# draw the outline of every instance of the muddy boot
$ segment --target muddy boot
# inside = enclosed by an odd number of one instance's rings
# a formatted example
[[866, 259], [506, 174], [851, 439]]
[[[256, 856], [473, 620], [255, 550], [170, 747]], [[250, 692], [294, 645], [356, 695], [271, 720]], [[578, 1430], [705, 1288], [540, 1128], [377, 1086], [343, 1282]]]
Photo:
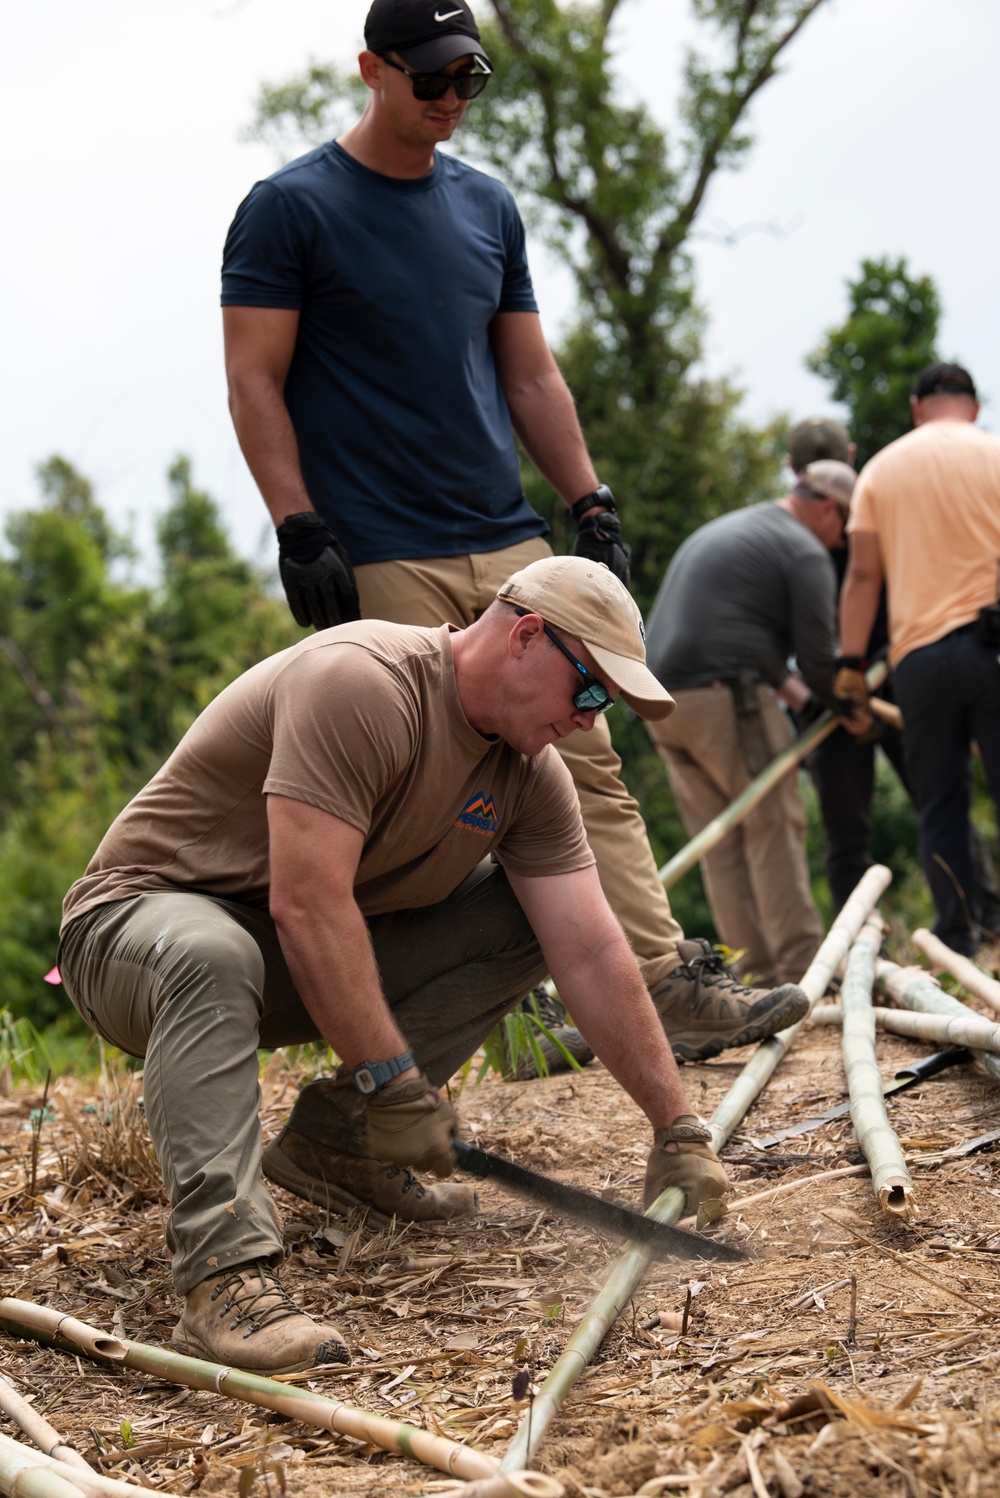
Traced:
[[346, 1214], [359, 1207], [370, 1208], [370, 1222], [386, 1226], [393, 1217], [405, 1221], [445, 1221], [477, 1211], [476, 1190], [467, 1185], [439, 1184], [426, 1188], [408, 1168], [378, 1161], [363, 1155], [366, 1135], [366, 1099], [356, 1091], [347, 1069], [340, 1069], [336, 1077], [319, 1079], [301, 1089], [285, 1129], [263, 1150], [263, 1174], [287, 1190], [329, 1210]]
[[787, 984], [772, 990], [747, 988], [736, 981], [706, 940], [690, 939], [677, 943], [682, 963], [650, 992], [676, 1059], [680, 1061], [700, 1061], [716, 1055], [724, 1049], [757, 1042], [802, 1019], [809, 1010], [808, 996], [797, 984]]
[[275, 1272], [265, 1259], [230, 1268], [199, 1283], [186, 1296], [185, 1309], [172, 1334], [172, 1344], [186, 1354], [263, 1375], [290, 1373], [325, 1364], [350, 1362], [350, 1353], [336, 1327], [318, 1322], [300, 1310], [281, 1286]]
[[346, 1215], [360, 1207], [370, 1208], [368, 1221], [386, 1227], [394, 1216], [399, 1221], [443, 1221], [477, 1212], [477, 1196], [473, 1187], [459, 1184], [436, 1184], [426, 1188], [407, 1167], [388, 1164], [332, 1150], [296, 1131], [290, 1124], [263, 1151], [263, 1171], [268, 1178], [285, 1189], [332, 1212]]
[[[552, 997], [544, 986], [538, 986], [518, 1007], [516, 1012], [526, 1015], [526, 1023], [530, 1026], [536, 1013], [550, 1033], [581, 1067], [594, 1060], [594, 1052], [579, 1031], [569, 1024], [566, 1009], [559, 1000]], [[546, 1036], [538, 1031], [536, 1040], [547, 1067], [546, 1074], [566, 1071], [572, 1069], [563, 1052]], [[540, 1076], [533, 1054], [529, 1054], [520, 1059], [508, 1074], [508, 1080], [529, 1080]]]

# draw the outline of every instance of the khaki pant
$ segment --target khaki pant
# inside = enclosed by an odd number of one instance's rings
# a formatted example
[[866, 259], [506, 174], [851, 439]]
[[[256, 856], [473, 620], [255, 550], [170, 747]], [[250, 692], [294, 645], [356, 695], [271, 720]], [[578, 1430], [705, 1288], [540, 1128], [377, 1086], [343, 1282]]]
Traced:
[[[706, 891], [719, 934], [727, 946], [745, 953], [739, 968], [758, 977], [765, 986], [801, 980], [823, 937], [823, 926], [812, 900], [805, 851], [805, 811], [793, 772], [784, 777], [754, 810], [701, 862]], [[686, 830], [692, 838], [728, 805], [753, 779], [743, 760], [732, 693], [726, 684], [718, 682], [702, 688], [674, 692], [678, 707], [671, 718], [647, 725], [666, 767]], [[793, 732], [772, 688], [758, 683], [759, 728], [772, 757], [791, 742]]]
[[[574, 732], [556, 746], [576, 783], [585, 828], [606, 897], [626, 933], [641, 966], [644, 980], [651, 989], [681, 963], [675, 947], [684, 934], [674, 919], [659, 878], [639, 806], [621, 780], [621, 761], [613, 749], [608, 724], [599, 716], [591, 733]], [[356, 567], [362, 617], [387, 619], [399, 623], [431, 626], [447, 622], [462, 627], [470, 625], [493, 602], [500, 586], [513, 572], [552, 552], [544, 540], [536, 539], [494, 552], [445, 558], [383, 562]]]
[[[179, 892], [142, 895], [100, 907], [80, 917], [65, 931], [57, 960], [67, 992], [83, 1018], [110, 1043], [145, 1060], [143, 1084], [146, 1114], [170, 1203], [167, 1233], [175, 1286], [181, 1295], [221, 1268], [283, 1252], [280, 1224], [262, 1177], [257, 1050], [319, 1039], [288, 972], [273, 922], [267, 912], [203, 894]], [[385, 995], [418, 1065], [438, 1087], [473, 1053], [497, 1023], [544, 976], [545, 966], [535, 937], [500, 867], [484, 861], [448, 899], [435, 906], [372, 917], [368, 922]]]

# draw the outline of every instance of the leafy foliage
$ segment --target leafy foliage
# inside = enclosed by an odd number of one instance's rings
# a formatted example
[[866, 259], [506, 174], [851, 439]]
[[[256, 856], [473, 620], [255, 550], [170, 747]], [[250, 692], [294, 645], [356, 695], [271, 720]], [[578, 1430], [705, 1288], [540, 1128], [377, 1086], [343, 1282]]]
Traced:
[[847, 283], [849, 308], [845, 322], [827, 331], [820, 346], [807, 358], [807, 367], [829, 381], [833, 398], [847, 406], [849, 428], [858, 448], [857, 464], [859, 468], [880, 449], [912, 428], [909, 399], [918, 372], [939, 358], [936, 348], [941, 306], [936, 286], [930, 276], [913, 277], [905, 258], [862, 261], [860, 277]]
[[0, 882], [6, 896], [0, 908], [0, 1001], [16, 1016], [29, 1016], [39, 1027], [68, 1017], [64, 993], [40, 981], [55, 960], [61, 897], [82, 871], [117, 812], [158, 767], [202, 706], [230, 680], [263, 656], [290, 643], [296, 633], [283, 605], [267, 595], [264, 576], [234, 554], [212, 499], [193, 486], [188, 460], [178, 458], [169, 473], [170, 502], [157, 527], [162, 577], [157, 587], [136, 585], [119, 571], [135, 558], [130, 540], [114, 531], [85, 477], [58, 456], [40, 467], [41, 505], [11, 517], [6, 529], [8, 556], [0, 562]]

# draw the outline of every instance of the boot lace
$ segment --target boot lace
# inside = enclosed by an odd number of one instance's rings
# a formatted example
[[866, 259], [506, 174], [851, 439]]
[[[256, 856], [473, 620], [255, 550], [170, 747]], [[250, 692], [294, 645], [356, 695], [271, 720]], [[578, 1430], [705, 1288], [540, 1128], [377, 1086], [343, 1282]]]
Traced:
[[674, 970], [676, 974], [694, 978], [695, 985], [691, 1001], [692, 1008], [696, 1007], [700, 998], [704, 980], [708, 980], [707, 986], [733, 991], [745, 998], [749, 991], [733, 977], [720, 954], [708, 949], [702, 953], [693, 957]]
[[[250, 1266], [241, 1266], [217, 1276], [218, 1281], [210, 1296], [211, 1301], [216, 1302], [223, 1294], [226, 1298], [220, 1311], [220, 1318], [232, 1311], [236, 1313], [229, 1329], [235, 1330], [246, 1322], [247, 1328], [242, 1335], [247, 1338], [267, 1326], [304, 1314], [280, 1284], [273, 1269], [265, 1261], [257, 1261]], [[256, 1289], [246, 1280], [249, 1275], [259, 1277], [260, 1287]]]

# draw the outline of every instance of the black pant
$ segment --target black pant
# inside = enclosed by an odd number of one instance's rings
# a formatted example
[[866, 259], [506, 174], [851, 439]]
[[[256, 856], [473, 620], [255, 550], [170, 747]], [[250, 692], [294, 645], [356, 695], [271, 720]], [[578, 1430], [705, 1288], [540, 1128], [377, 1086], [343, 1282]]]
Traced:
[[895, 669], [895, 687], [906, 727], [906, 771], [920, 818], [920, 857], [938, 912], [934, 933], [955, 950], [970, 956], [977, 948], [983, 909], [982, 890], [975, 863], [969, 817], [971, 793], [971, 742], [978, 743], [993, 804], [1000, 805], [1000, 663], [996, 651], [979, 644], [972, 624], [907, 654]]
[[[908, 792], [909, 788], [905, 774], [903, 736], [898, 730], [884, 724], [877, 740], [861, 740], [839, 727], [817, 747], [807, 762], [817, 790], [826, 838], [825, 866], [834, 914], [838, 912], [872, 862], [872, 811], [876, 746], [882, 749]], [[887, 700], [893, 700], [887, 686], [880, 695]]]

